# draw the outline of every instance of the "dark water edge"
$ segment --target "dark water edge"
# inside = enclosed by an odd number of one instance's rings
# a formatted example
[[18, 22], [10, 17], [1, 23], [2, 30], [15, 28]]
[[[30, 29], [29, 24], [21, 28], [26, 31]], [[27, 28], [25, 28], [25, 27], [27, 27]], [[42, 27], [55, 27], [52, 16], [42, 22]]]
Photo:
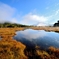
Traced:
[[23, 31], [17, 31], [15, 37], [14, 35], [14, 39], [21, 42], [25, 45], [26, 45], [27, 48], [35, 49], [37, 45], [39, 47], [41, 48], [39, 49], [42, 49], [46, 50], [47, 49], [51, 46], [56, 47], [54, 48], [59, 48], [59, 33], [53, 32], [49, 32], [42, 30], [35, 30], [31, 29], [27, 29]]
[[0, 41], [2, 39], [1, 35], [0, 37]]

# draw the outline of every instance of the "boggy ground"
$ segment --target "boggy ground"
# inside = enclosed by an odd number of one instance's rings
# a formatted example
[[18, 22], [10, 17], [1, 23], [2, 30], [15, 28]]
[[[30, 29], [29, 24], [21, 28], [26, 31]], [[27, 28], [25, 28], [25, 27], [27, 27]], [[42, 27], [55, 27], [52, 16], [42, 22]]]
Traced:
[[53, 46], [50, 47], [46, 50], [41, 50], [40, 47], [37, 46], [33, 48], [26, 47], [26, 45], [22, 44], [22, 43], [17, 41], [12, 38], [15, 34], [15, 31], [22, 30], [24, 30], [24, 28], [0, 28], [0, 37], [1, 35], [2, 39], [0, 39], [0, 59], [59, 59], [59, 49], [52, 47]]
[[0, 59], [27, 59], [27, 58], [24, 54], [24, 50], [26, 46], [20, 42], [17, 41], [12, 38], [15, 34], [15, 31], [20, 30], [24, 30], [24, 28], [0, 28], [0, 37], [1, 35], [0, 44]]

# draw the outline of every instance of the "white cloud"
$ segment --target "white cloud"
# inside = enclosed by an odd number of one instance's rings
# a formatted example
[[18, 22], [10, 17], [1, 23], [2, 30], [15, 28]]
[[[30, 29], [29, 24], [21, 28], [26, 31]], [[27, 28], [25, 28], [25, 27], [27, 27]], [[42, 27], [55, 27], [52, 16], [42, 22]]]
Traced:
[[[15, 22], [15, 23], [28, 24], [28, 25], [38, 25], [38, 26], [45, 26], [50, 24], [52, 24], [59, 20], [59, 9], [58, 10], [54, 11], [54, 13], [51, 13], [51, 15], [50, 16], [38, 15], [36, 12], [37, 10], [35, 9], [35, 10], [33, 10], [33, 11], [28, 13], [29, 13], [23, 16], [20, 17], [19, 13], [18, 15], [15, 14], [16, 13], [16, 9], [6, 4], [0, 2], [0, 22], [5, 22], [5, 21]], [[13, 16], [16, 15], [16, 17]], [[48, 10], [48, 7], [47, 7]], [[34, 13], [36, 13], [34, 14]], [[19, 19], [21, 19], [19, 20]], [[21, 21], [20, 21], [21, 20]]]
[[16, 9], [8, 5], [1, 2], [0, 3], [0, 22], [9, 21], [15, 20], [13, 18], [14, 12], [15, 14]]
[[44, 23], [41, 23], [37, 24], [37, 26], [46, 26], [48, 25]]
[[52, 15], [48, 16], [48, 21], [51, 25], [52, 24], [56, 23], [59, 19], [59, 9], [57, 10], [55, 10], [53, 14], [52, 12]]
[[[38, 23], [36, 22], [42, 23], [46, 23], [47, 19], [47, 17], [42, 16], [35, 14], [30, 13], [24, 16], [23, 17], [21, 22], [19, 23], [26, 24], [32, 24], [30, 23], [35, 24]], [[45, 24], [41, 24], [43, 25]]]
[[59, 15], [58, 17], [59, 13], [59, 9], [55, 11], [53, 11], [55, 12], [50, 14], [52, 15], [48, 16], [49, 15], [45, 16], [43, 14], [43, 16], [36, 14], [32, 13], [32, 12], [27, 14], [22, 17], [22, 21], [19, 23], [31, 25], [44, 26], [52, 25], [58, 21], [59, 19]]
[[11, 21], [13, 23], [18, 23], [17, 19], [16, 18], [12, 18]]
[[59, 10], [57, 10], [55, 14], [56, 15], [58, 15], [59, 14]]

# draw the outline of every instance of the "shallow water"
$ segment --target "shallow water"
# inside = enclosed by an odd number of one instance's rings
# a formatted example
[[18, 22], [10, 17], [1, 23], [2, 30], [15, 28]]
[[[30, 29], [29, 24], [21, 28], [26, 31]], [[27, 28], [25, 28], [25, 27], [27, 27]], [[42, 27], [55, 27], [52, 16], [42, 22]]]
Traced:
[[17, 31], [15, 37], [14, 35], [14, 39], [16, 39], [16, 40], [21, 42], [27, 46], [27, 47], [31, 47], [32, 48], [36, 46], [38, 46], [42, 48], [42, 49], [46, 49], [51, 46], [58, 48], [59, 48], [59, 33], [53, 32], [47, 32], [43, 30], [35, 30], [31, 29], [27, 29], [23, 31]]

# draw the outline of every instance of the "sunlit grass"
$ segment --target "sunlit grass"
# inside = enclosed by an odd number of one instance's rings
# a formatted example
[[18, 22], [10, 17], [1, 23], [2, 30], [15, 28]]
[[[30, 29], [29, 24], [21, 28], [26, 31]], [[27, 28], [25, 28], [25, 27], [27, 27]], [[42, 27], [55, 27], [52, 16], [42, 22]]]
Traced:
[[0, 28], [0, 35], [2, 38], [0, 41], [0, 59], [26, 59], [27, 58], [24, 54], [24, 50], [26, 46], [24, 45], [20, 42], [18, 42], [12, 38], [15, 34], [15, 31], [18, 30], [23, 30], [25, 28]]
[[32, 29], [37, 30], [42, 30], [51, 31], [55, 31], [59, 32], [59, 27], [54, 27], [44, 26], [40, 26], [38, 27], [31, 27]]
[[[2, 38], [0, 41], [0, 59], [32, 59], [30, 58], [35, 59], [41, 59], [39, 58], [44, 59], [59, 59], [59, 49], [53, 47], [49, 47], [48, 50], [49, 51], [43, 50], [41, 50], [39, 46], [35, 46], [37, 47], [33, 50], [31, 49], [33, 48], [27, 49], [26, 45], [22, 44], [22, 43], [17, 41], [13, 39], [14, 34], [15, 36], [15, 31], [24, 30], [24, 28], [0, 28], [0, 35]], [[42, 30], [47, 29], [45, 30], [50, 29], [52, 28], [47, 27], [49, 28], [43, 28], [45, 27], [41, 28], [40, 27], [41, 30], [44, 29]], [[40, 29], [38, 28], [32, 28], [35, 29], [39, 30]], [[58, 28], [55, 29], [54, 27], [54, 30], [57, 30]], [[25, 51], [25, 49], [26, 49], [26, 50]], [[25, 52], [26, 52], [26, 53], [25, 54]]]

